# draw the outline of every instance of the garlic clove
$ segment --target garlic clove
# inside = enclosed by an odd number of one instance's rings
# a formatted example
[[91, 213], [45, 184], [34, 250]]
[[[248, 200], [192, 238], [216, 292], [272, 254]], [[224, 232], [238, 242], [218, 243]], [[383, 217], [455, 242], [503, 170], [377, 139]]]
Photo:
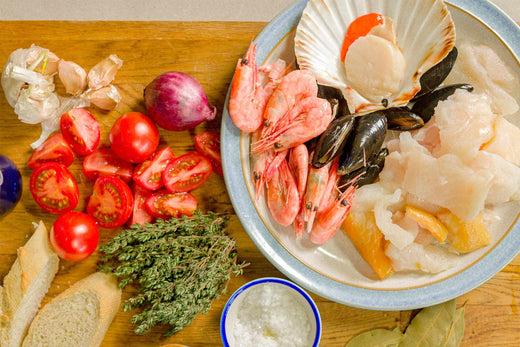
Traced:
[[89, 72], [87, 77], [89, 89], [95, 90], [106, 86], [110, 84], [114, 79], [118, 70], [122, 67], [123, 62], [117, 55], [113, 54], [101, 61], [92, 68]]
[[60, 59], [52, 52], [45, 48], [40, 47], [33, 44], [27, 51], [26, 56], [26, 66], [32, 70], [43, 74], [44, 75], [52, 75], [58, 71], [58, 63]]
[[112, 84], [107, 86], [96, 90], [93, 90], [87, 93], [87, 99], [94, 105], [101, 109], [109, 111], [115, 108], [120, 101], [121, 97], [118, 91]]
[[60, 59], [58, 63], [58, 74], [60, 79], [64, 85], [67, 93], [74, 95], [80, 94], [87, 86], [86, 71], [82, 67], [75, 63], [71, 61], [67, 61]]

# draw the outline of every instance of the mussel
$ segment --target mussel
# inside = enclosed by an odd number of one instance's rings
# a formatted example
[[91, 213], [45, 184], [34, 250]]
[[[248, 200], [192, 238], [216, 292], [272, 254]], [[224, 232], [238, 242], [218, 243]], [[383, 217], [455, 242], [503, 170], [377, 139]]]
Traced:
[[317, 96], [321, 98], [326, 99], [330, 101], [333, 100], [337, 100], [338, 105], [337, 116], [338, 117], [345, 115], [350, 114], [346, 99], [344, 98], [343, 93], [339, 89], [334, 87], [321, 84], [318, 83], [318, 92]]
[[389, 153], [388, 148], [382, 148], [377, 154], [368, 161], [367, 165], [361, 168], [341, 177], [338, 185], [342, 191], [346, 189], [351, 185], [355, 183], [357, 187], [373, 183], [377, 179], [379, 174], [384, 167], [385, 160]]
[[454, 84], [433, 91], [429, 93], [424, 95], [416, 100], [415, 104], [412, 106], [411, 111], [420, 116], [426, 124], [430, 120], [434, 113], [435, 108], [439, 102], [445, 100], [450, 96], [455, 93], [456, 90], [461, 89], [471, 92], [473, 91], [473, 86], [466, 84]]
[[351, 115], [344, 115], [333, 120], [325, 132], [319, 138], [311, 163], [316, 168], [321, 168], [333, 160], [336, 156], [340, 154], [347, 143], [347, 139], [353, 129], [355, 121], [355, 117]]
[[380, 111], [387, 117], [387, 124], [388, 130], [409, 131], [418, 129], [424, 126], [424, 122], [422, 118], [418, 115], [413, 113], [407, 106], [400, 107], [390, 108]]
[[422, 96], [434, 90], [442, 84], [442, 83], [447, 77], [453, 68], [457, 59], [458, 51], [456, 47], [454, 47], [445, 58], [427, 71], [422, 75], [419, 81], [421, 89], [419, 93], [415, 95], [415, 96], [412, 100], [413, 102]]
[[380, 151], [386, 135], [387, 125], [387, 119], [382, 112], [376, 112], [355, 117], [354, 126], [340, 157], [338, 175], [345, 175], [361, 168], [365, 165], [366, 161]]

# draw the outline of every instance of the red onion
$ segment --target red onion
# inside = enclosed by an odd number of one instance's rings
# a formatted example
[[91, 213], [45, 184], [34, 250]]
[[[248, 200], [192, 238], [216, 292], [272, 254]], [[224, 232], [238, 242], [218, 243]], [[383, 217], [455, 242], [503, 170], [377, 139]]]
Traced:
[[148, 114], [159, 126], [165, 129], [179, 131], [190, 129], [205, 121], [209, 121], [214, 119], [216, 114], [216, 108], [208, 103], [206, 95], [202, 87], [196, 79], [186, 73], [172, 71], [164, 73], [156, 77], [151, 83], [147, 85], [144, 91], [144, 98]]

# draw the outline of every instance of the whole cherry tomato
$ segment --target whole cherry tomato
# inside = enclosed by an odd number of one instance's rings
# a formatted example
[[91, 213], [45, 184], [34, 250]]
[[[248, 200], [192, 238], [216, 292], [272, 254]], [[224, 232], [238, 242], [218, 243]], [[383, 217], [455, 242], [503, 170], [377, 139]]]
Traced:
[[150, 118], [143, 114], [138, 112], [131, 112], [123, 115], [118, 118], [112, 127], [109, 135], [109, 139], [112, 150], [121, 158], [132, 163], [141, 163], [150, 157], [155, 151], [159, 143], [159, 133], [155, 124]]
[[95, 220], [87, 214], [75, 211], [70, 211], [57, 218], [52, 227], [50, 233], [50, 242], [55, 252], [62, 258], [69, 261], [80, 261], [85, 259], [91, 255], [98, 246], [99, 238], [99, 230]]

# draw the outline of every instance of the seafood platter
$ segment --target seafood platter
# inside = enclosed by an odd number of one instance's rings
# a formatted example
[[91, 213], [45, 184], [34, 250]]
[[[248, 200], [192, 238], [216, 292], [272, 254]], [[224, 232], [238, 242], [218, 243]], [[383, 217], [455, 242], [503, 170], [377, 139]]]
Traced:
[[311, 0], [296, 2], [270, 22], [239, 60], [227, 98], [221, 132], [224, 177], [235, 210], [252, 241], [279, 270], [310, 291], [339, 303], [368, 309], [399, 310], [428, 306], [457, 297], [485, 282], [510, 262], [520, 251], [520, 227], [516, 225], [520, 211], [520, 44], [520, 28], [500, 10], [486, 0]]

